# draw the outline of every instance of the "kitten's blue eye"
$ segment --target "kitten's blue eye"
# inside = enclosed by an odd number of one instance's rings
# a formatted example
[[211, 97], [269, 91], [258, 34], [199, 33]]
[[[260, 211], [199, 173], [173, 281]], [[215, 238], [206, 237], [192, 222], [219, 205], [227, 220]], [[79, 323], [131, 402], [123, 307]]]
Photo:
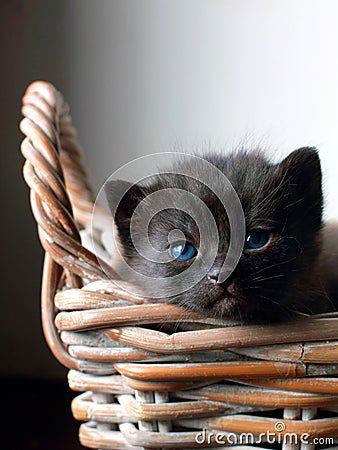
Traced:
[[191, 244], [187, 243], [182, 243], [174, 246], [170, 249], [172, 256], [177, 259], [185, 261], [190, 259], [196, 256], [197, 252], [196, 248]]
[[246, 239], [247, 247], [250, 249], [257, 249], [261, 248], [265, 246], [269, 240], [270, 236], [270, 233], [266, 230], [252, 230]]

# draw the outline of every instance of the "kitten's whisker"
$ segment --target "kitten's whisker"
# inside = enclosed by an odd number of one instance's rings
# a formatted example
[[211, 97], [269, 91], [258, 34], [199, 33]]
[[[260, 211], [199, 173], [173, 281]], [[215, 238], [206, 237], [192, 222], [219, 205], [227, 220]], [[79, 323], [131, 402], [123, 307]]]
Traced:
[[238, 314], [238, 316], [241, 322], [242, 320], [242, 311], [238, 304], [237, 302], [236, 307]]
[[[160, 329], [163, 328], [169, 324], [167, 323], [172, 323], [169, 311], [166, 316], [163, 317], [161, 321], [158, 322]], [[188, 314], [188, 311], [184, 311], [181, 315], [174, 323], [174, 331], [176, 331], [176, 327], [182, 322], [182, 319], [181, 318], [184, 313]], [[178, 297], [178, 295], [174, 297], [173, 298], [173, 299]]]
[[289, 208], [294, 206], [303, 201], [304, 199], [304, 197], [303, 197], [299, 199], [298, 200], [291, 203], [285, 206], [285, 208]]
[[284, 274], [280, 274], [278, 275], [277, 275], [269, 277], [259, 277], [253, 278], [253, 281], [263, 282], [269, 280], [283, 277], [287, 276]]
[[270, 301], [271, 302], [278, 305], [279, 306], [285, 306], [283, 305], [282, 305], [277, 301], [265, 296], [261, 295], [260, 294], [260, 298], [263, 298]]
[[333, 310], [336, 310], [336, 306], [331, 297], [331, 296], [328, 295], [327, 289], [326, 289], [322, 279], [320, 277], [319, 279], [319, 283], [321, 287], [325, 298], [330, 304]]
[[288, 260], [265, 267], [262, 269], [254, 273], [253, 275], [258, 275], [260, 273], [264, 272], [264, 271], [281, 265], [286, 264], [296, 259], [297, 259], [297, 257], [293, 257]]
[[285, 310], [286, 311], [293, 313], [296, 315], [303, 315], [307, 316], [307, 314], [303, 313], [302, 313], [297, 310], [292, 309], [284, 304], [281, 303], [270, 298], [271, 297], [265, 297], [267, 296], [260, 295], [261, 298], [264, 298], [269, 301], [277, 305], [281, 308]]

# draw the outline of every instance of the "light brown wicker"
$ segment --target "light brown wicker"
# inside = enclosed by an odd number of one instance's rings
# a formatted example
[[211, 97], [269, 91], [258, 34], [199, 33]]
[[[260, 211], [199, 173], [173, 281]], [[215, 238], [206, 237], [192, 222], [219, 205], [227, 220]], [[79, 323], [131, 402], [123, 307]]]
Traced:
[[[79, 432], [81, 444], [90, 448], [111, 449], [161, 449], [218, 448], [227, 442], [230, 448], [263, 448], [308, 449], [318, 448], [314, 443], [278, 443], [286, 433], [309, 434], [309, 442], [322, 438], [322, 448], [338, 448], [338, 313], [333, 313], [299, 320], [293, 323], [269, 326], [219, 326], [196, 314], [185, 314], [186, 321], [191, 323], [190, 331], [170, 332], [163, 324], [175, 322], [182, 319], [183, 309], [169, 305], [144, 304], [142, 297], [134, 297], [115, 285], [104, 273], [110, 269], [81, 244], [80, 230], [89, 228], [94, 197], [82, 161], [81, 152], [66, 104], [58, 91], [48, 82], [35, 82], [29, 86], [23, 98], [21, 129], [26, 136], [22, 144], [22, 152], [25, 158], [24, 176], [31, 190], [31, 204], [45, 256], [42, 286], [42, 321], [46, 340], [55, 357], [69, 369], [69, 384], [72, 390], [83, 392], [71, 403], [74, 417], [83, 422]], [[257, 435], [265, 433], [259, 446], [253, 447], [250, 434]], [[264, 443], [268, 431], [277, 435], [273, 444]], [[203, 429], [211, 441], [201, 443]], [[155, 330], [154, 324], [162, 324], [162, 331]]]

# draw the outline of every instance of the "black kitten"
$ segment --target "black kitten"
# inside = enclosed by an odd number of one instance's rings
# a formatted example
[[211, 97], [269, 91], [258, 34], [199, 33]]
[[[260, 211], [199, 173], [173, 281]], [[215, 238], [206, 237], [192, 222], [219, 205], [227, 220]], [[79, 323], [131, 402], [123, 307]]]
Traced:
[[[128, 189], [115, 212], [115, 221], [126, 262], [138, 272], [153, 278], [152, 293], [159, 278], [165, 281], [158, 290], [156, 297], [159, 301], [177, 304], [212, 317], [250, 322], [269, 322], [280, 321], [298, 315], [330, 311], [332, 308], [318, 277], [317, 262], [321, 247], [322, 211], [322, 178], [319, 158], [315, 148], [302, 148], [295, 151], [278, 164], [271, 163], [259, 152], [239, 151], [229, 155], [212, 154], [202, 156], [226, 175], [237, 193], [244, 211], [246, 231], [245, 244], [237, 266], [229, 278], [222, 282], [218, 282], [219, 273], [229, 247], [229, 222], [224, 206], [216, 195], [204, 184], [191, 177], [174, 173], [164, 173], [153, 177], [141, 185], [130, 185], [122, 181], [114, 181], [106, 184], [106, 193], [109, 205], [113, 204], [117, 192]], [[198, 229], [194, 219], [186, 212], [176, 208], [177, 188], [195, 195], [205, 203], [215, 219], [219, 236], [217, 255], [210, 269], [199, 282], [177, 295], [167, 296], [179, 282], [177, 275], [189, 268], [196, 258], [203, 258], [199, 249], [203, 227]], [[146, 235], [155, 249], [166, 251], [172, 258], [167, 262], [154, 262], [140, 255], [131, 239], [130, 228], [131, 218], [137, 206], [149, 195], [164, 188], [168, 197], [172, 191], [172, 205], [156, 213], [149, 222], [148, 230], [142, 221], [135, 221], [137, 244], [142, 247]], [[175, 229], [181, 230], [185, 237], [185, 241], [168, 244], [168, 234]], [[146, 296], [150, 286], [144, 285], [142, 289]]]

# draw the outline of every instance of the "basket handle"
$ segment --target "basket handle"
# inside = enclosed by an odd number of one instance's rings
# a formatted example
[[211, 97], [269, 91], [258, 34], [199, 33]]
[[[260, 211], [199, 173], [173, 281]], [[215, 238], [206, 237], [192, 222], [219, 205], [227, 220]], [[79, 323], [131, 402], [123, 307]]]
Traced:
[[[82, 160], [82, 152], [69, 113], [69, 109], [62, 96], [51, 83], [36, 81], [29, 86], [23, 98], [22, 112], [24, 116], [20, 124], [20, 129], [26, 137], [22, 142], [21, 151], [26, 160], [23, 171], [25, 179], [31, 190], [31, 204], [34, 216], [37, 222], [40, 240], [46, 252], [70, 274], [93, 281], [104, 277], [100, 264], [95, 255], [82, 246], [79, 232], [79, 228], [88, 223], [93, 206], [93, 194]], [[70, 287], [78, 287], [79, 281], [73, 276], [70, 282]]]
[[26, 158], [23, 171], [25, 180], [31, 190], [31, 203], [33, 214], [37, 222], [40, 241], [46, 253], [43, 271], [42, 294], [41, 304], [42, 312], [42, 323], [46, 340], [55, 357], [66, 367], [79, 369], [79, 362], [68, 355], [61, 341], [54, 323], [56, 312], [54, 304], [54, 295], [66, 277], [67, 285], [72, 288], [82, 287], [82, 278], [92, 281], [106, 278], [101, 261], [92, 253], [81, 245], [79, 227], [89, 223], [94, 198], [83, 163], [81, 148], [77, 140], [76, 132], [72, 124], [68, 106], [61, 95], [51, 83], [38, 81], [32, 83], [27, 89], [23, 97], [22, 113], [24, 117], [20, 123], [20, 129], [26, 137], [21, 144], [22, 155]]

